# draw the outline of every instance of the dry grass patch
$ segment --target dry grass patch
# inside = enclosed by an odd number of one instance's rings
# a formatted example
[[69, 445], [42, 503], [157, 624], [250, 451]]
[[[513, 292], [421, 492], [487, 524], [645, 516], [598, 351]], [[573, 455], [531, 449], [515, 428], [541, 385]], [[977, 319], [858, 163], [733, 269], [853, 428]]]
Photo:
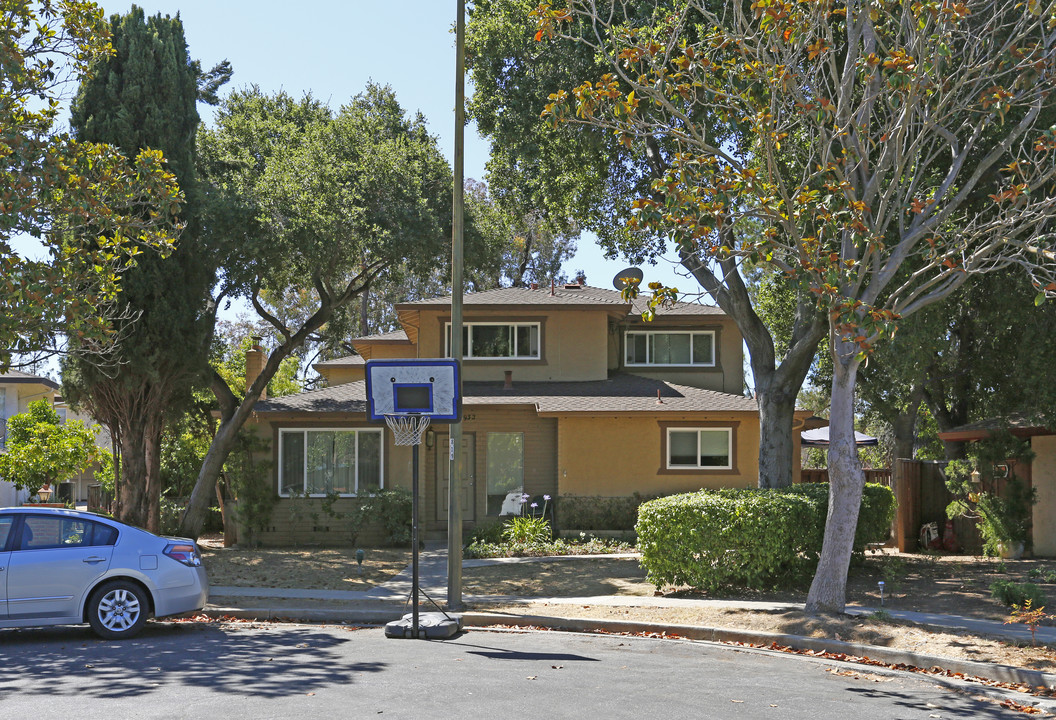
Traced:
[[353, 548], [275, 548], [249, 549], [225, 548], [201, 542], [203, 559], [211, 585], [228, 586], [366, 591], [390, 579], [409, 565], [411, 561], [410, 549], [388, 548], [365, 548], [365, 557], [360, 575]]
[[477, 605], [473, 609], [482, 612], [510, 614], [513, 625], [515, 616], [554, 616], [738, 629], [830, 639], [887, 647], [919, 654], [1009, 665], [1047, 672], [1056, 672], [1056, 650], [1043, 646], [1021, 646], [996, 639], [939, 631], [916, 625], [894, 621], [885, 622], [873, 618], [839, 617], [817, 617], [790, 610], [760, 611], [705, 607], [683, 608], [665, 608], [642, 606], [610, 606], [548, 603], [539, 602], [521, 605]]
[[656, 593], [654, 587], [645, 581], [645, 571], [641, 568], [638, 558], [591, 558], [587, 556], [548, 562], [527, 562], [463, 568], [463, 590], [468, 595], [516, 595], [530, 597], [572, 597], [606, 595], [652, 596]]

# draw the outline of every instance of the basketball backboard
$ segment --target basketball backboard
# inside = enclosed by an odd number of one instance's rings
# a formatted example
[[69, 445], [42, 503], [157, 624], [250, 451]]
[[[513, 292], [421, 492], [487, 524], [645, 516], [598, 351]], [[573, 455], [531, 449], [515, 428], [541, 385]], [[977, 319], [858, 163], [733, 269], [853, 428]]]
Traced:
[[432, 423], [457, 423], [461, 416], [461, 398], [459, 394], [459, 367], [453, 359], [405, 359], [371, 360], [366, 363], [366, 389], [368, 408], [368, 421], [384, 423], [386, 416], [429, 416]]

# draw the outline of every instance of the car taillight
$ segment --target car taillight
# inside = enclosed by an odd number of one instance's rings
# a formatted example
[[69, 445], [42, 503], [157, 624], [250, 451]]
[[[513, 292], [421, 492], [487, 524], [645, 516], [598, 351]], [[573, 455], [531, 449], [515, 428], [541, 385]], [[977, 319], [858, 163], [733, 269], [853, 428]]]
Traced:
[[201, 557], [195, 544], [192, 543], [188, 544], [168, 544], [163, 552], [167, 556], [187, 566], [196, 567], [201, 565]]

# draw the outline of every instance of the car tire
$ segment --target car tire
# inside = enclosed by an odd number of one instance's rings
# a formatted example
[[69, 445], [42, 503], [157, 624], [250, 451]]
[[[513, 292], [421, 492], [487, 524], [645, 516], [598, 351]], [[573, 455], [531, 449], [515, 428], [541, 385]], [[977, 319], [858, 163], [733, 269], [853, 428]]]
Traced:
[[104, 583], [93, 592], [88, 602], [87, 611], [88, 620], [94, 632], [104, 639], [122, 639], [134, 636], [143, 628], [148, 616], [149, 606], [146, 592], [137, 584], [122, 580], [117, 580]]

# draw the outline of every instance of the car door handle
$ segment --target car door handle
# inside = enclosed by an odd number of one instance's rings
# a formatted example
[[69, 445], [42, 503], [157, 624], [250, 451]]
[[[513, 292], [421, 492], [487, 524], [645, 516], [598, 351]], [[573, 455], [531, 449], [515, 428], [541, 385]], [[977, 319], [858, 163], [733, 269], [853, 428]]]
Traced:
[[104, 562], [105, 558], [104, 557], [94, 556], [89, 557], [85, 558], [81, 561], [88, 564], [100, 563], [99, 562]]

